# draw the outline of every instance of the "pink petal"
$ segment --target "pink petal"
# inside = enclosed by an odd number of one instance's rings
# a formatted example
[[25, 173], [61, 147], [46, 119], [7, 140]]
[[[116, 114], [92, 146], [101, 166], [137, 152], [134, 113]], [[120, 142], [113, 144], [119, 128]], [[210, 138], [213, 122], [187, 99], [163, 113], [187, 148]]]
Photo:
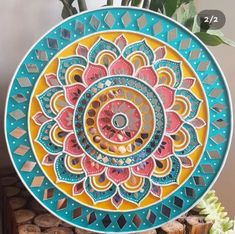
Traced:
[[83, 151], [78, 144], [75, 136], [72, 132], [71, 134], [70, 134], [65, 138], [64, 145], [64, 152], [72, 156], [79, 156], [83, 155]]
[[189, 168], [193, 167], [193, 163], [191, 159], [188, 157], [177, 157], [180, 159], [181, 163], [184, 168]]
[[88, 52], [88, 48], [85, 46], [79, 44], [77, 48], [76, 49], [76, 54], [80, 56], [82, 56], [86, 58], [87, 58]]
[[60, 84], [58, 80], [57, 81], [57, 76], [55, 74], [51, 73], [52, 74], [45, 74], [45, 76], [46, 82], [48, 86], [60, 86]]
[[134, 173], [140, 176], [147, 177], [151, 176], [152, 173], [155, 167], [154, 160], [151, 158], [147, 159], [146, 161], [142, 162], [136, 166], [135, 165], [132, 169]]
[[155, 196], [160, 198], [162, 194], [162, 188], [160, 186], [153, 184], [152, 185], [151, 193]]
[[83, 78], [86, 85], [87, 83], [88, 87], [90, 85], [96, 81], [97, 80], [103, 77], [107, 76], [107, 72], [105, 67], [101, 65], [98, 65], [90, 63], [86, 69], [85, 69]]
[[205, 126], [206, 125], [205, 121], [199, 118], [196, 118], [194, 119], [190, 122], [193, 126], [197, 128], [201, 128]]
[[105, 167], [96, 162], [89, 157], [87, 156], [85, 156], [82, 161], [82, 165], [85, 171], [88, 176], [94, 175], [98, 175], [102, 173], [104, 171]]
[[166, 109], [168, 109], [173, 105], [175, 96], [175, 90], [172, 89], [166, 86], [160, 86], [156, 88], [156, 91], [157, 93], [160, 97], [163, 104]]
[[110, 75], [133, 75], [133, 71], [134, 71], [132, 64], [129, 61], [125, 60], [122, 56], [120, 57], [111, 64], [110, 69], [109, 71]]
[[122, 183], [129, 179], [130, 173], [128, 168], [108, 168], [107, 171], [107, 176], [111, 181], [117, 185], [120, 185], [118, 184]]
[[159, 147], [158, 148], [153, 154], [157, 159], [163, 159], [167, 157], [168, 156], [173, 154], [173, 146], [171, 138], [170, 138], [166, 136], [165, 135]]
[[83, 182], [76, 184], [73, 186], [73, 194], [74, 196], [79, 195], [82, 193], [83, 193], [84, 189], [83, 184]]
[[157, 82], [158, 78], [156, 73], [152, 67], [151, 66], [149, 67], [143, 67], [138, 71], [136, 75], [139, 79], [143, 80], [149, 84], [149, 85], [154, 86], [158, 83]]
[[189, 89], [193, 86], [195, 82], [195, 78], [185, 78], [187, 79], [183, 79], [182, 83], [180, 87], [180, 88]]
[[155, 59], [158, 60], [164, 58], [166, 54], [166, 47], [164, 46], [157, 48], [155, 52]]
[[55, 165], [54, 164], [54, 162], [57, 156], [58, 155], [54, 155], [48, 154], [46, 155], [45, 155], [42, 161], [42, 165], [49, 166]]
[[66, 107], [62, 110], [61, 111], [56, 118], [56, 120], [58, 123], [58, 124], [63, 130], [68, 131], [72, 131], [73, 129], [73, 119], [74, 109], [70, 107]]
[[121, 51], [126, 47], [127, 43], [127, 42], [126, 38], [122, 35], [120, 36], [115, 40], [115, 44], [118, 46]]
[[167, 125], [166, 129], [167, 133], [175, 133], [181, 126], [183, 122], [182, 121], [180, 117], [174, 112], [166, 112], [167, 120]]
[[33, 117], [34, 122], [38, 125], [41, 125], [45, 122], [49, 120], [42, 112], [37, 112]]
[[76, 85], [66, 86], [65, 87], [65, 94], [68, 101], [71, 105], [75, 106], [76, 103], [80, 96], [84, 91], [86, 89], [84, 85], [80, 84], [74, 84]]

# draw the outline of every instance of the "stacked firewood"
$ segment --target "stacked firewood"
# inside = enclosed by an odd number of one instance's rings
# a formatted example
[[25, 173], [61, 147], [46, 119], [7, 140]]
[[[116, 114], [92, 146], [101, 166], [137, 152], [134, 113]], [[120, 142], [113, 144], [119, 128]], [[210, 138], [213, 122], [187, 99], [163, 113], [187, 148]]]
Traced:
[[[75, 228], [68, 224], [60, 220], [48, 212], [34, 199], [15, 175], [10, 175], [3, 177], [1, 175], [0, 184], [1, 198], [3, 210], [3, 222], [4, 234], [68, 234], [91, 234], [92, 232], [85, 231], [81, 229]], [[206, 222], [203, 216], [200, 216], [198, 209], [194, 209], [175, 221], [166, 224], [156, 230], [146, 231], [141, 234], [208, 234], [213, 224], [212, 222]]]

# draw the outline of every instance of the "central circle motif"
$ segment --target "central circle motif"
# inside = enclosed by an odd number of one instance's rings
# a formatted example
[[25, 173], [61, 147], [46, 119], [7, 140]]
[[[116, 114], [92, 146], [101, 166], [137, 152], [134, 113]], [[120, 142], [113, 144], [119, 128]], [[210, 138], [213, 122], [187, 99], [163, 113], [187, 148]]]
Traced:
[[[157, 94], [144, 82], [131, 77], [117, 76], [107, 77], [92, 84], [81, 96], [75, 109], [74, 128], [79, 145], [90, 157], [102, 164], [118, 167], [127, 167], [143, 161], [147, 158], [155, 151], [162, 139], [165, 129], [165, 117], [163, 107]], [[84, 103], [88, 104], [84, 108]]]
[[119, 113], [115, 115], [114, 116], [112, 119], [112, 124], [115, 128], [119, 130], [123, 129], [127, 126], [128, 122], [128, 119], [126, 115], [122, 113]]

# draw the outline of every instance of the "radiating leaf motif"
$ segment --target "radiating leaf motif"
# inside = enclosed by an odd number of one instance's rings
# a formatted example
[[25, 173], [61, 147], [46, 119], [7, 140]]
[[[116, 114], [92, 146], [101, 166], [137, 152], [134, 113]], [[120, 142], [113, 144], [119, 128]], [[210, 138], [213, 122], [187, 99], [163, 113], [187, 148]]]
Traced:
[[185, 89], [189, 89], [194, 85], [196, 80], [194, 79], [196, 78], [185, 78], [187, 79], [183, 79], [182, 84], [181, 83], [180, 88]]
[[154, 161], [151, 157], [146, 160], [142, 162], [136, 166], [133, 167], [132, 170], [135, 174], [143, 177], [147, 177], [148, 178], [152, 173], [155, 167], [155, 165]]
[[76, 49], [76, 54], [80, 56], [84, 56], [82, 57], [87, 58], [88, 54], [88, 48], [86, 46], [79, 44], [77, 48]]
[[76, 196], [81, 194], [81, 192], [82, 194], [84, 190], [84, 186], [83, 182], [81, 182], [79, 183], [74, 185], [73, 188], [73, 196]]
[[144, 183], [142, 187], [139, 191], [133, 193], [129, 193], [131, 192], [125, 190], [121, 185], [120, 187], [120, 195], [126, 200], [134, 203], [138, 205], [149, 193], [151, 189], [151, 184], [149, 180], [145, 178], [144, 181]]
[[147, 66], [149, 67], [143, 67], [139, 69], [136, 75], [136, 77], [137, 77], [142, 80], [149, 84], [149, 85], [153, 87], [157, 84], [158, 78], [156, 73], [152, 66]]
[[166, 109], [168, 109], [173, 105], [175, 97], [175, 90], [163, 85], [159, 86], [156, 89], [157, 94], [159, 95], [163, 104]]
[[50, 120], [41, 112], [37, 112], [32, 118], [37, 125], [41, 125], [47, 121]]
[[46, 82], [48, 86], [59, 86], [60, 84], [57, 78], [56, 74], [51, 73], [49, 74], [45, 74], [45, 76]]
[[189, 168], [193, 167], [193, 160], [192, 162], [191, 158], [187, 157], [179, 157], [179, 161], [180, 160], [183, 167], [185, 168]]
[[201, 128], [205, 126], [206, 125], [205, 121], [199, 118], [196, 118], [191, 121], [190, 122], [193, 126], [197, 128]]
[[118, 185], [124, 182], [129, 179], [130, 173], [129, 168], [108, 168], [107, 171], [107, 175], [108, 179], [114, 183], [114, 184]]
[[101, 166], [100, 164], [89, 157], [88, 156], [84, 156], [86, 157], [83, 157], [82, 162], [83, 167], [85, 171], [88, 176], [97, 175], [102, 174], [100, 173], [104, 172], [105, 168], [102, 164]]
[[74, 109], [70, 107], [65, 107], [65, 108], [61, 110], [59, 114], [57, 115], [56, 120], [58, 124], [61, 128], [62, 129], [65, 131], [72, 131], [73, 129], [73, 119]]
[[199, 146], [200, 146], [200, 144], [198, 140], [196, 131], [195, 130], [192, 125], [191, 125], [187, 123], [184, 123], [182, 127], [187, 131], [189, 136], [190, 136], [190, 141], [186, 148], [182, 150], [178, 151], [175, 151], [176, 154], [180, 156], [185, 155], [187, 155], [192, 152]]
[[65, 154], [61, 154], [56, 158], [54, 166], [55, 173], [57, 177], [57, 182], [65, 182], [70, 183], [72, 184], [81, 182], [85, 177], [85, 173], [79, 174], [74, 174], [70, 172], [66, 169], [65, 163], [67, 155]]
[[62, 85], [66, 85], [66, 72], [71, 66], [75, 65], [79, 65], [83, 67], [86, 67], [87, 63], [86, 59], [80, 56], [73, 56], [71, 57], [63, 58], [59, 58], [59, 63], [57, 72], [57, 76]]
[[90, 50], [88, 56], [90, 62], [94, 63], [96, 60], [97, 56], [101, 51], [106, 50], [110, 51], [116, 55], [117, 57], [120, 56], [120, 52], [118, 48], [111, 42], [103, 39], [104, 38], [100, 38], [96, 43]]
[[172, 111], [168, 111], [167, 113], [166, 111], [167, 121], [166, 132], [171, 134], [176, 132], [181, 126], [183, 123], [183, 122], [180, 117], [177, 113]]
[[107, 71], [105, 67], [104, 66], [90, 63], [87, 67], [84, 72], [83, 79], [85, 84], [89, 86], [90, 85], [99, 79], [103, 77], [107, 76]]
[[118, 46], [121, 51], [126, 47], [127, 43], [127, 42], [126, 38], [122, 35], [120, 36], [115, 40], [115, 44]]
[[129, 75], [129, 76], [133, 75], [134, 70], [132, 64], [121, 56], [122, 57], [120, 57], [112, 63], [109, 70], [111, 76], [112, 75]]
[[179, 160], [176, 156], [172, 156], [170, 157], [172, 165], [172, 166], [171, 170], [168, 175], [161, 177], [156, 176], [158, 175], [153, 174], [153, 176], [151, 178], [152, 182], [157, 185], [163, 185], [161, 186], [172, 184], [177, 184], [178, 182], [178, 177], [180, 173], [181, 165]]
[[46, 154], [43, 158], [42, 163], [42, 165], [47, 166], [52, 166], [53, 165], [55, 160], [57, 156], [57, 155]]
[[173, 145], [172, 141], [169, 136], [164, 136], [164, 137], [160, 145], [153, 154], [153, 156], [157, 159], [163, 159], [173, 154]]
[[188, 100], [190, 104], [191, 110], [187, 117], [184, 119], [187, 121], [193, 119], [197, 114], [199, 110], [199, 108], [201, 104], [201, 100], [200, 100], [193, 95], [190, 91], [182, 89], [178, 90], [177, 89], [176, 95], [180, 95], [188, 99]]
[[135, 52], [141, 52], [145, 54], [148, 59], [149, 65], [153, 63], [154, 59], [154, 54], [152, 50], [148, 45], [145, 40], [142, 40], [142, 41], [131, 44], [127, 46], [124, 50], [123, 54], [126, 59], [129, 55], [130, 55]]
[[46, 122], [40, 127], [39, 133], [35, 141], [39, 143], [49, 154], [53, 154], [53, 155], [57, 154], [62, 151], [62, 148], [56, 145], [51, 141], [50, 136], [50, 132], [51, 128], [57, 123], [53, 120]]
[[77, 101], [86, 88], [85, 87], [84, 85], [80, 83], [81, 84], [76, 84], [68, 86], [66, 86], [64, 87], [65, 91], [65, 94], [68, 101], [71, 105], [75, 106], [77, 102]]
[[90, 178], [87, 178], [84, 185], [86, 193], [91, 197], [94, 203], [97, 203], [106, 200], [111, 197], [116, 193], [116, 187], [117, 186], [113, 185], [105, 191], [97, 191], [91, 186], [90, 182]]
[[173, 87], [175, 88], [179, 87], [179, 86], [181, 83], [182, 77], [182, 73], [181, 62], [176, 62], [166, 59], [165, 59], [157, 61], [154, 65], [154, 68], [157, 70], [163, 68], [167, 68], [171, 70], [175, 75], [175, 82]]
[[155, 60], [163, 59], [165, 56], [167, 52], [166, 49], [166, 47], [164, 46], [160, 47], [158, 47], [155, 52]]
[[83, 155], [83, 151], [79, 145], [76, 139], [75, 134], [71, 133], [68, 135], [67, 135], [64, 141], [64, 149], [63, 147], [64, 152], [75, 157], [78, 156], [79, 156], [79, 157]]
[[119, 208], [122, 203], [123, 203], [123, 198], [119, 195], [118, 191], [112, 198], [112, 204], [117, 208]]
[[37, 96], [37, 98], [39, 102], [41, 108], [45, 115], [50, 118], [54, 118], [56, 115], [52, 112], [50, 102], [53, 95], [58, 92], [62, 90], [63, 90], [63, 88], [58, 86], [56, 87], [52, 87], [47, 89], [41, 94]]
[[151, 193], [155, 196], [160, 198], [162, 195], [162, 187], [154, 184], [152, 184], [152, 186]]

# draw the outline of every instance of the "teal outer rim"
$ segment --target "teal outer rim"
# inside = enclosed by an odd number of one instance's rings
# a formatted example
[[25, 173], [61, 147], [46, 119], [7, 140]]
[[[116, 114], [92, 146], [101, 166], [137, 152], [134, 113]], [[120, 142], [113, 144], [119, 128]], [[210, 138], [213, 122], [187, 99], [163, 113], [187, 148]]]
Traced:
[[[200, 41], [186, 28], [169, 18], [151, 11], [130, 7], [108, 7], [97, 10], [85, 12], [71, 17], [61, 23], [47, 33], [32, 47], [19, 66], [10, 85], [7, 97], [5, 113], [5, 135], [12, 162], [19, 176], [24, 184], [36, 199], [46, 208], [52, 213], [72, 225], [93, 231], [105, 233], [125, 233], [140, 232], [158, 227], [169, 221], [178, 217], [193, 207], [213, 185], [221, 171], [225, 163], [232, 138], [233, 125], [231, 99], [225, 78], [215, 59], [204, 44]], [[22, 144], [30, 146], [30, 142], [27, 132], [27, 126], [28, 116], [16, 121], [8, 114], [17, 109], [26, 110], [29, 102], [31, 93], [38, 77], [48, 63], [37, 60], [34, 50], [47, 50], [49, 61], [62, 49], [77, 40], [97, 32], [108, 31], [118, 31], [118, 30], [135, 32], [145, 34], [167, 43], [179, 53], [191, 66], [196, 73], [207, 95], [209, 118], [209, 133], [206, 148], [199, 163], [192, 174], [184, 184], [171, 195], [155, 205], [138, 210], [125, 212], [117, 212], [115, 213], [95, 210], [75, 202], [60, 191], [45, 177], [41, 186], [42, 189], [30, 186], [34, 176], [44, 176], [44, 174], [37, 164], [31, 172], [21, 172], [20, 170], [26, 161], [36, 161], [31, 149], [23, 156], [18, 156], [14, 152], [17, 147]], [[26, 134], [19, 139], [15, 139], [9, 133], [17, 127], [26, 128]], [[75, 30], [75, 22], [77, 19], [85, 24], [85, 35], [79, 35]], [[46, 38], [54, 38], [58, 40], [58, 50], [48, 49], [46, 43]], [[20, 77], [28, 77], [32, 85], [31, 87], [21, 88], [17, 80]], [[27, 101], [18, 105], [11, 97], [18, 93], [24, 93]], [[104, 21], [106, 14], [111, 12], [115, 19], [114, 25], [110, 29]], [[97, 18], [101, 20], [99, 28], [95, 30], [89, 24], [91, 17], [95, 14]], [[43, 200], [43, 190], [50, 188], [54, 188], [54, 194], [53, 198], [47, 200]], [[206, 76], [211, 74], [219, 77], [213, 85], [202, 83]], [[146, 27], [139, 29], [137, 25], [136, 20], [143, 15], [148, 19]], [[176, 27], [179, 37], [169, 42], [167, 40], [167, 33]], [[205, 72], [201, 72], [197, 69], [200, 62], [210, 60], [209, 69]], [[28, 72], [25, 65], [29, 63], [35, 63], [38, 67], [39, 72], [34, 74]], [[222, 88], [223, 92], [217, 99], [209, 96], [208, 94], [216, 87]], [[124, 27], [120, 18], [128, 11], [131, 18], [131, 22], [128, 26]], [[202, 49], [200, 56], [194, 60], [188, 60], [190, 51], [196, 49]], [[61, 28], [65, 28], [71, 31], [71, 40], [65, 40], [60, 35]], [[57, 199], [67, 198], [67, 207], [61, 210], [57, 210]], [[162, 24], [162, 31], [155, 36], [151, 27], [160, 20]], [[216, 128], [212, 123], [218, 119], [223, 119], [228, 125], [221, 129]], [[191, 40], [191, 45], [186, 49], [179, 49], [180, 41], [187, 38]], [[211, 109], [215, 103], [222, 103], [226, 108], [219, 113]], [[71, 212], [78, 207], [82, 207], [82, 215], [74, 220]], [[211, 137], [215, 136], [220, 133], [226, 140], [218, 144], [212, 141]], [[194, 179], [195, 176], [203, 177], [206, 186], [196, 186]], [[213, 173], [204, 173], [201, 166], [204, 164], [210, 164], [213, 169]], [[208, 152], [215, 149], [221, 156], [217, 159], [210, 159]], [[86, 218], [91, 212], [95, 213], [96, 219], [92, 224], [88, 224]], [[181, 208], [174, 205], [174, 196], [183, 199], [183, 204]], [[112, 222], [106, 229], [104, 226], [102, 220], [108, 214]], [[121, 215], [125, 216], [126, 222], [123, 228], [120, 228], [117, 222]], [[185, 192], [185, 188], [193, 188], [195, 192], [195, 197], [188, 197]], [[163, 207], [167, 207], [171, 209], [171, 213], [169, 217], [164, 216], [161, 211]], [[135, 226], [132, 220], [136, 214], [140, 217], [141, 223], [139, 227]], [[152, 223], [148, 221], [147, 216], [150, 211], [156, 215], [156, 220]]]

